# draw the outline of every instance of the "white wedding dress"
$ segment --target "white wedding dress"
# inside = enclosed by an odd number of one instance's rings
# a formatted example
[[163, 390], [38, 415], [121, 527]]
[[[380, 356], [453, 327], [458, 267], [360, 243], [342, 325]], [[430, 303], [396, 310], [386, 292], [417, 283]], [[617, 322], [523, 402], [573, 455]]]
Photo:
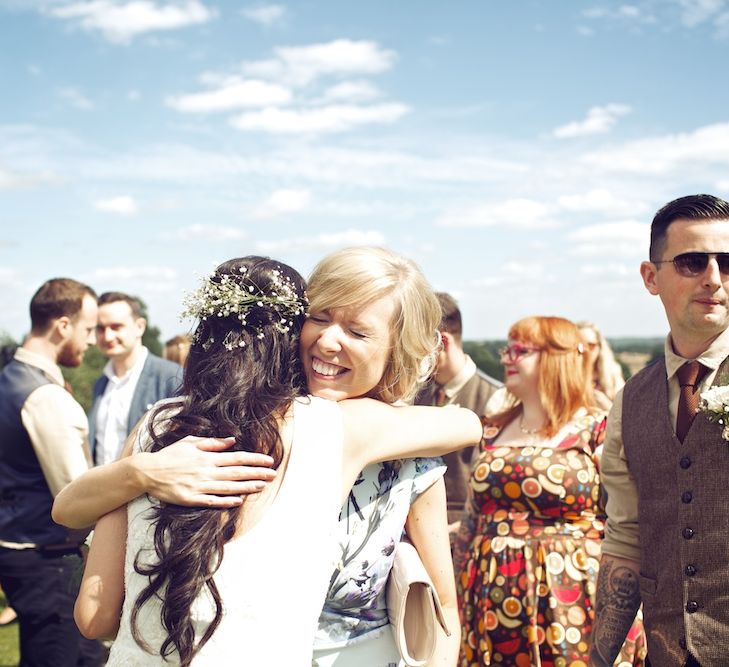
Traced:
[[[293, 437], [289, 461], [277, 495], [261, 519], [244, 534], [226, 544], [222, 563], [214, 578], [223, 599], [224, 615], [221, 624], [193, 661], [194, 667], [219, 667], [227, 665], [310, 667], [314, 632], [337, 556], [334, 534], [341, 504], [342, 470], [342, 415], [336, 403], [315, 397], [308, 397], [294, 401]], [[178, 665], [179, 661], [176, 651], [165, 662], [158, 651], [166, 636], [160, 621], [161, 602], [155, 598], [144, 604], [137, 617], [137, 627], [152, 653], [144, 650], [132, 637], [130, 625], [131, 612], [138, 595], [147, 584], [147, 578], [135, 572], [134, 563], [138, 553], [143, 564], [157, 558], [153, 545], [154, 525], [149, 519], [152, 504], [146, 495], [128, 504], [128, 535], [125, 563], [125, 596], [119, 633], [111, 649], [108, 666]], [[214, 615], [212, 600], [206, 592], [196, 600], [192, 610], [197, 638], [201, 637]]]

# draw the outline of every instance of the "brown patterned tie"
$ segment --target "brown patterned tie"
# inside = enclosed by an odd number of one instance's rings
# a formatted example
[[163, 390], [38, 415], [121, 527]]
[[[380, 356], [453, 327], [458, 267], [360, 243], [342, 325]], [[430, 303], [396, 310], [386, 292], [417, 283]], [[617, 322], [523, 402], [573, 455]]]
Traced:
[[443, 385], [436, 384], [436, 389], [434, 395], [435, 406], [440, 407], [445, 405], [447, 397], [446, 395], [445, 386]]
[[708, 369], [697, 361], [687, 362], [676, 371], [680, 389], [676, 425], [676, 435], [682, 443], [687, 433], [690, 428], [698, 408], [699, 400], [698, 386]]

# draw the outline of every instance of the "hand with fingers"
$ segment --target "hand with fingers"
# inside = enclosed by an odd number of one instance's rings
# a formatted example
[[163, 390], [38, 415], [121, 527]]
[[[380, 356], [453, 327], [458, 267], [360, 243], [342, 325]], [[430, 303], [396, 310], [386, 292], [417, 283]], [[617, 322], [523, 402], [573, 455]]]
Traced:
[[151, 495], [166, 502], [188, 506], [219, 507], [235, 507], [243, 502], [242, 496], [259, 492], [275, 477], [276, 471], [272, 469], [273, 459], [263, 454], [240, 451], [225, 451], [234, 444], [234, 438], [186, 437], [154, 453], [138, 453], [133, 455], [136, 470], [141, 477], [141, 484]]

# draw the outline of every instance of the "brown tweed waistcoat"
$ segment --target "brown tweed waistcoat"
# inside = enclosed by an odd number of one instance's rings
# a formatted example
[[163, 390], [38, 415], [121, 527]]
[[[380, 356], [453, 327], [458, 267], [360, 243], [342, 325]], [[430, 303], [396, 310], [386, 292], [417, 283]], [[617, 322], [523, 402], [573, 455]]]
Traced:
[[[656, 667], [682, 667], [689, 651], [703, 667], [726, 667], [729, 663], [729, 443], [722, 438], [722, 426], [710, 422], [700, 410], [682, 444], [677, 438], [668, 408], [668, 391], [665, 363], [657, 362], [644, 369], [626, 384], [623, 397], [622, 437], [630, 471], [635, 479], [638, 491], [641, 561], [640, 587], [651, 662]], [[718, 369], [714, 385], [729, 384], [729, 362], [727, 358]]]

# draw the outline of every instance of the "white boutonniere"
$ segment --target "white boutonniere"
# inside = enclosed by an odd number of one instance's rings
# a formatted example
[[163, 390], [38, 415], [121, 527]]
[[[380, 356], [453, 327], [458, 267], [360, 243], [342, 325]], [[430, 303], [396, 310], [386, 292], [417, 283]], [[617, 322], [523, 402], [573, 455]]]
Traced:
[[722, 427], [722, 438], [729, 442], [729, 385], [723, 386], [714, 386], [700, 394], [699, 410], [705, 413], [709, 421], [718, 424]]

